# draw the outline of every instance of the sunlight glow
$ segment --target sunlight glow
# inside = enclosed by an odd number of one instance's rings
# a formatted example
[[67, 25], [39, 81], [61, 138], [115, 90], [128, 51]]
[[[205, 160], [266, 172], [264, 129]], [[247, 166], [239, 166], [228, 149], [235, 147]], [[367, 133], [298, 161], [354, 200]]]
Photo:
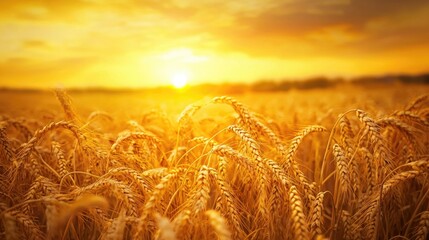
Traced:
[[183, 72], [177, 72], [179, 73], [174, 73], [171, 77], [171, 83], [174, 87], [179, 89], [185, 87], [189, 80], [189, 75], [187, 73]]
[[208, 57], [206, 56], [195, 55], [192, 49], [186, 48], [178, 48], [168, 51], [159, 57], [165, 61], [169, 61], [185, 63], [194, 63], [203, 62], [208, 60]]

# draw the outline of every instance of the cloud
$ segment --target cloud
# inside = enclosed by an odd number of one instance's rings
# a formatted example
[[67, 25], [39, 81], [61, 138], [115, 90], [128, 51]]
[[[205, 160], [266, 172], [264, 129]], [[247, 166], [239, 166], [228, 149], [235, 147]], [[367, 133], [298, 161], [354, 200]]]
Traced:
[[[265, 1], [253, 0], [222, 1], [218, 0], [202, 0], [198, 1], [182, 0], [119, 0], [106, 2], [99, 0], [56, 1], [40, 0], [24, 0], [19, 1], [0, 1], [0, 70], [1, 84], [16, 79], [31, 85], [31, 79], [56, 79], [60, 76], [66, 81], [89, 79], [94, 76], [101, 78], [126, 75], [137, 80], [140, 75], [148, 76], [149, 67], [156, 68], [155, 64], [146, 63], [146, 69], [139, 65], [139, 59], [157, 56], [179, 49], [190, 49], [198, 53], [203, 52], [220, 62], [235, 54], [242, 56], [233, 60], [250, 62], [256, 63], [264, 62], [263, 67], [270, 70], [268, 61], [276, 61], [277, 71], [274, 75], [284, 74], [281, 63], [287, 62], [291, 66], [305, 66], [306, 61], [321, 64], [320, 58], [331, 62], [348, 61], [343, 65], [365, 64], [354, 59], [367, 59], [372, 62], [402, 54], [402, 59], [392, 61], [392, 66], [402, 60], [427, 51], [429, 44], [429, 2], [425, 0], [404, 1], [400, 0], [269, 0]], [[222, 66], [207, 60], [205, 67]], [[313, 67], [318, 71], [323, 68]]]
[[12, 86], [27, 87], [25, 86], [39, 87], [54, 86], [55, 84], [63, 82], [69, 84], [80, 77], [81, 73], [95, 65], [99, 61], [95, 58], [68, 58], [52, 61], [40, 61], [30, 58], [11, 58], [4, 61], [0, 62], [0, 85], [5, 86]]
[[39, 40], [27, 40], [22, 43], [22, 46], [27, 49], [37, 49], [35, 50], [42, 49], [49, 49], [50, 47], [49, 43], [45, 41]]
[[[297, 57], [325, 54], [366, 53], [374, 48], [379, 49], [393, 48], [405, 46], [416, 41], [428, 41], [427, 33], [429, 26], [423, 23], [429, 23], [429, 2], [421, 0], [412, 1], [390, 0], [373, 1], [369, 0], [350, 1], [323, 1], [319, 2], [302, 0], [285, 2], [281, 7], [262, 12], [256, 16], [236, 16], [235, 24], [239, 28], [234, 28], [229, 31], [219, 31], [218, 36], [222, 35], [225, 42], [225, 49], [234, 49], [258, 56]], [[382, 28], [371, 29], [371, 23], [383, 20], [383, 25], [388, 31]], [[396, 36], [400, 36], [391, 44], [385, 45], [385, 39]], [[422, 18], [416, 22], [400, 26], [402, 21], [407, 23], [407, 19], [413, 19]], [[415, 24], [421, 24], [417, 29]]]

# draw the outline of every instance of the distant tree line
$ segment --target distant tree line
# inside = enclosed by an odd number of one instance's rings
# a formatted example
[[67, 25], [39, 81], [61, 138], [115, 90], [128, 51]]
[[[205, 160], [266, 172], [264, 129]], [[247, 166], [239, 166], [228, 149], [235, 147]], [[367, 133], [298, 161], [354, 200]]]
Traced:
[[336, 78], [318, 77], [301, 80], [294, 80], [286, 79], [280, 80], [268, 79], [264, 79], [251, 84], [237, 83], [213, 84], [203, 84], [191, 87], [190, 91], [197, 91], [202, 93], [211, 92], [229, 94], [248, 92], [265, 92], [286, 91], [294, 89], [304, 90], [309, 89], [316, 89], [333, 87], [342, 84], [348, 84], [366, 87], [364, 86], [378, 85], [393, 84], [397, 83], [404, 84], [429, 84], [429, 72], [428, 74], [414, 75], [396, 75], [374, 76], [361, 77], [348, 80], [341, 78]]

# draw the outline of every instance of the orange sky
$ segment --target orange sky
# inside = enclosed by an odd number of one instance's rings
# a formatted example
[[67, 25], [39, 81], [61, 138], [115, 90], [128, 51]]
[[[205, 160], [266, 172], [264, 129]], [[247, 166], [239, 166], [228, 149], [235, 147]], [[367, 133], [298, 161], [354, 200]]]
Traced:
[[264, 0], [230, 1], [208, 0], [191, 1], [187, 0], [115, 0], [111, 1], [93, 0], [58, 1], [53, 0], [21, 0], [17, 1], [0, 1], [0, 86], [25, 87], [92, 87], [96, 86], [115, 87], [133, 87], [167, 85], [174, 74], [189, 74], [189, 83], [253, 81], [264, 78], [302, 78], [321, 75], [350, 77], [360, 75], [394, 73], [418, 73], [429, 71], [429, 1], [425, 0]]

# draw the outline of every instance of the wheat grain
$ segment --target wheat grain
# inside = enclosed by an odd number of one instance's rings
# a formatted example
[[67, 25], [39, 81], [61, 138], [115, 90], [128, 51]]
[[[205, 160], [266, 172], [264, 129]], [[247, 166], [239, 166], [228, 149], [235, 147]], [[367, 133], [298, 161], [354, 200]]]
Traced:
[[356, 145], [353, 139], [354, 138], [354, 134], [349, 120], [344, 114], [340, 119], [341, 141], [341, 146], [343, 146], [345, 153], [346, 158], [350, 161], [348, 163], [349, 167], [349, 171], [351, 174], [350, 183], [354, 193], [356, 194], [358, 193], [360, 188], [360, 184], [358, 172], [358, 166], [357, 162], [353, 157], [355, 150], [354, 146]]
[[108, 173], [103, 177], [108, 178], [111, 176], [116, 174], [129, 176], [130, 177], [134, 180], [143, 191], [144, 194], [147, 194], [152, 191], [152, 187], [148, 181], [144, 178], [144, 175], [136, 171], [136, 170], [125, 167], [122, 167], [118, 168], [110, 169]]
[[[18, 211], [8, 211], [7, 213], [3, 213], [6, 215], [5, 218], [7, 222], [7, 226], [12, 228], [11, 229], [7, 234], [11, 239], [13, 239], [20, 235], [17, 231], [16, 227], [17, 227], [16, 223], [17, 223], [23, 227], [23, 231], [25, 232], [26, 236], [27, 239], [36, 240], [41, 240], [45, 239], [45, 237], [43, 233], [40, 229], [36, 222], [29, 216]], [[14, 220], [15, 224], [13, 222]]]
[[295, 239], [309, 239], [309, 232], [308, 225], [304, 212], [304, 206], [301, 199], [295, 186], [291, 186], [289, 192], [289, 201], [291, 212], [292, 224], [293, 232]]
[[410, 142], [413, 147], [416, 147], [417, 143], [416, 145], [415, 132], [416, 130], [414, 129], [410, 126], [393, 117], [389, 117], [387, 118], [379, 119], [376, 123], [381, 127], [383, 128], [389, 126], [397, 130], [406, 137], [406, 139]]
[[119, 147], [120, 146], [130, 142], [133, 140], [142, 140], [147, 141], [152, 144], [153, 144], [159, 148], [159, 145], [161, 141], [155, 136], [151, 134], [144, 132], [137, 132], [129, 133], [131, 132], [126, 132], [126, 133], [118, 137], [118, 138], [112, 146], [110, 150], [111, 154], [113, 154], [117, 152]]
[[241, 166], [245, 167], [248, 172], [253, 173], [251, 172], [256, 172], [261, 170], [261, 166], [258, 166], [258, 171], [256, 166], [255, 168], [253, 161], [252, 163], [247, 157], [236, 151], [229, 146], [227, 145], [220, 144], [215, 146], [211, 149], [211, 152], [223, 157], [228, 158], [235, 161], [235, 162]]
[[287, 152], [287, 156], [284, 163], [283, 162], [283, 166], [286, 170], [290, 168], [294, 163], [294, 156], [300, 144], [307, 135], [313, 132], [323, 132], [327, 130], [324, 127], [315, 125], [313, 126], [309, 126], [301, 130], [291, 141], [288, 148]]
[[429, 235], [429, 211], [425, 211], [421, 213], [420, 216], [417, 228], [415, 232], [415, 234], [414, 239], [418, 240], [422, 240], [427, 239], [427, 238]]
[[365, 189], [369, 195], [371, 194], [374, 187], [377, 184], [376, 179], [376, 174], [373, 165], [373, 157], [371, 153], [365, 148], [361, 148], [360, 147], [359, 152], [364, 160], [366, 168], [366, 175], [364, 175], [366, 180], [367, 186]]
[[154, 216], [158, 226], [158, 230], [156, 234], [155, 235], [155, 239], [166, 240], [175, 240], [176, 238], [176, 234], [174, 230], [174, 226], [170, 221], [169, 219], [165, 217], [160, 215], [159, 213], [155, 213]]
[[183, 239], [190, 239], [190, 232], [188, 231], [184, 231], [186, 230], [186, 226], [191, 223], [190, 219], [191, 211], [187, 209], [186, 209], [182, 211], [176, 216], [172, 222], [172, 223], [174, 226], [174, 231], [175, 231], [177, 236], [184, 236]]
[[112, 115], [111, 117], [107, 112], [101, 111], [94, 111], [90, 113], [87, 119], [87, 122], [92, 122], [97, 118], [102, 118], [106, 119], [110, 121], [113, 121]]
[[345, 156], [343, 151], [339, 145], [335, 144], [333, 147], [333, 152], [335, 157], [337, 169], [337, 173], [341, 184], [340, 187], [343, 193], [347, 192], [350, 186], [350, 179], [349, 179], [347, 163], [348, 161]]
[[373, 150], [374, 148], [374, 157], [376, 160], [375, 169], [377, 182], [379, 182], [388, 172], [392, 170], [391, 162], [391, 158], [388, 150], [380, 133], [380, 126], [376, 124], [374, 120], [369, 117], [367, 113], [361, 110], [357, 110], [356, 112], [359, 119], [365, 126], [362, 136], [368, 135], [370, 142], [374, 145]]
[[409, 104], [407, 108], [406, 106], [406, 111], [415, 111], [419, 109], [423, 103], [427, 102], [429, 97], [429, 95], [423, 95], [419, 97], [418, 97], [411, 102]]
[[315, 235], [320, 235], [322, 234], [323, 218], [323, 204], [325, 192], [319, 192], [316, 196], [316, 197], [312, 205], [310, 213], [311, 217], [310, 222], [310, 226], [311, 232]]
[[399, 111], [395, 113], [395, 116], [402, 120], [407, 121], [411, 123], [414, 123], [426, 128], [429, 127], [429, 122], [417, 115], [409, 111]]
[[4, 162], [12, 161], [14, 156], [14, 154], [10, 146], [9, 140], [8, 139], [6, 133], [7, 122], [3, 122], [0, 122], [0, 158], [3, 163], [3, 159], [6, 161]]
[[353, 232], [353, 228], [357, 226], [356, 225], [352, 223], [350, 214], [348, 211], [344, 210], [342, 210], [340, 217], [342, 221], [344, 229], [343, 237], [347, 240], [354, 240], [358, 239], [359, 236]]
[[62, 178], [67, 175], [68, 175], [67, 165], [68, 165], [67, 159], [65, 157], [63, 150], [61, 149], [61, 145], [57, 142], [53, 141], [52, 144], [52, 151], [55, 156], [57, 159], [59, 167], [59, 173], [61, 177]]
[[229, 130], [233, 132], [238, 136], [240, 137], [242, 141], [244, 141], [249, 148], [252, 156], [255, 160], [258, 159], [260, 159], [256, 161], [262, 161], [261, 158], [261, 151], [259, 146], [257, 142], [251, 137], [250, 133], [239, 127], [234, 125], [232, 125], [228, 127], [228, 131]]
[[121, 240], [123, 239], [126, 226], [126, 210], [122, 209], [118, 215], [112, 222], [106, 231], [106, 236], [102, 239], [111, 240]]
[[[17, 159], [24, 161], [25, 161], [34, 149], [36, 144], [41, 140], [41, 138], [49, 132], [58, 129], [66, 129], [73, 133], [76, 138], [79, 142], [81, 145], [86, 138], [83, 133], [79, 130], [77, 126], [67, 122], [61, 121], [59, 122], [53, 122], [45, 126], [41, 129], [36, 131], [34, 135], [28, 142], [23, 144], [21, 150], [19, 151], [17, 155]], [[83, 144], [82, 147], [86, 147]]]
[[19, 121], [11, 119], [10, 118], [7, 122], [7, 126], [11, 126], [15, 128], [23, 137], [25, 141], [28, 141], [32, 136], [33, 135], [29, 128]]
[[22, 238], [19, 231], [14, 218], [13, 217], [10, 213], [4, 213], [2, 216], [4, 231], [5, 229], [5, 236], [6, 240], [18, 240]]
[[[23, 198], [25, 203], [26, 202], [36, 198], [39, 194], [42, 196], [48, 196], [50, 195], [59, 193], [57, 184], [52, 182], [51, 180], [45, 177], [41, 176], [37, 176], [34, 180], [27, 192]], [[31, 209], [30, 204], [24, 204], [22, 209], [24, 214], [29, 214], [29, 213]]]
[[215, 180], [220, 191], [220, 195], [219, 199], [223, 206], [225, 206], [226, 212], [223, 214], [228, 217], [228, 221], [233, 228], [234, 237], [235, 236], [237, 237], [242, 235], [241, 224], [240, 216], [235, 203], [237, 198], [234, 196], [234, 192], [228, 183], [222, 175], [217, 173], [215, 170], [211, 169], [209, 173], [214, 176]]
[[200, 168], [196, 182], [195, 187], [194, 193], [192, 199], [193, 202], [191, 206], [192, 206], [192, 213], [197, 215], [205, 210], [207, 206], [207, 202], [210, 196], [210, 189], [209, 172], [207, 166], [204, 165]]
[[323, 132], [327, 130], [324, 127], [315, 125], [309, 126], [301, 130], [291, 141], [288, 148], [286, 158], [282, 165], [286, 172], [287, 172], [291, 166], [294, 174], [298, 179], [300, 184], [304, 189], [306, 195], [310, 202], [314, 200], [314, 195], [309, 185], [309, 181], [305, 175], [301, 170], [298, 164], [294, 159], [295, 154], [300, 144], [304, 138], [309, 134], [313, 132]]
[[216, 211], [212, 210], [209, 210], [205, 212], [205, 216], [206, 214], [208, 216], [210, 225], [212, 226], [215, 231], [217, 235], [220, 240], [227, 240], [232, 239], [231, 234], [225, 221], [223, 217]]
[[255, 128], [255, 119], [254, 117], [246, 107], [241, 103], [231, 97], [221, 96], [223, 97], [216, 97], [212, 99], [213, 104], [214, 103], [222, 103], [230, 105], [240, 117], [244, 124], [245, 125], [251, 129], [252, 129], [251, 132], [257, 132]]
[[266, 218], [268, 214], [267, 205], [267, 188], [266, 190], [267, 184], [267, 178], [265, 165], [262, 158], [255, 159], [256, 167], [251, 163], [250, 163], [248, 159], [240, 153], [234, 150], [230, 147], [226, 145], [217, 145], [212, 148], [212, 152], [224, 157], [227, 157], [235, 161], [239, 164], [245, 167], [250, 172], [255, 172], [258, 176], [257, 181], [260, 189], [258, 201], [259, 212]]
[[72, 101], [68, 94], [66, 93], [64, 89], [55, 89], [55, 93], [57, 98], [61, 104], [66, 116], [66, 119], [71, 122], [76, 123], [80, 122], [80, 120], [73, 106]]
[[143, 212], [138, 221], [138, 225], [136, 227], [135, 234], [134, 232], [133, 238], [137, 238], [142, 231], [143, 231], [148, 217], [153, 211], [156, 205], [160, 200], [167, 188], [167, 185], [173, 180], [179, 177], [184, 171], [184, 169], [179, 168], [177, 169], [173, 169], [169, 171], [167, 175], [162, 178], [160, 182], [156, 185], [150, 197], [146, 203], [145, 204], [143, 210]]
[[98, 207], [99, 208], [108, 209], [108, 203], [106, 199], [102, 197], [94, 195], [86, 195], [77, 199], [71, 203], [67, 203], [56, 201], [50, 201], [50, 204], [47, 205], [45, 212], [47, 224], [47, 233], [49, 239], [55, 239], [60, 237], [60, 232], [62, 232], [65, 225], [70, 218], [74, 215], [86, 209]]
[[92, 184], [75, 190], [72, 194], [78, 196], [87, 193], [96, 193], [102, 190], [112, 190], [116, 195], [118, 199], [125, 198], [125, 203], [128, 208], [127, 215], [133, 216], [137, 216], [137, 203], [135, 199], [136, 195], [129, 186], [121, 182], [111, 179], [100, 179]]

